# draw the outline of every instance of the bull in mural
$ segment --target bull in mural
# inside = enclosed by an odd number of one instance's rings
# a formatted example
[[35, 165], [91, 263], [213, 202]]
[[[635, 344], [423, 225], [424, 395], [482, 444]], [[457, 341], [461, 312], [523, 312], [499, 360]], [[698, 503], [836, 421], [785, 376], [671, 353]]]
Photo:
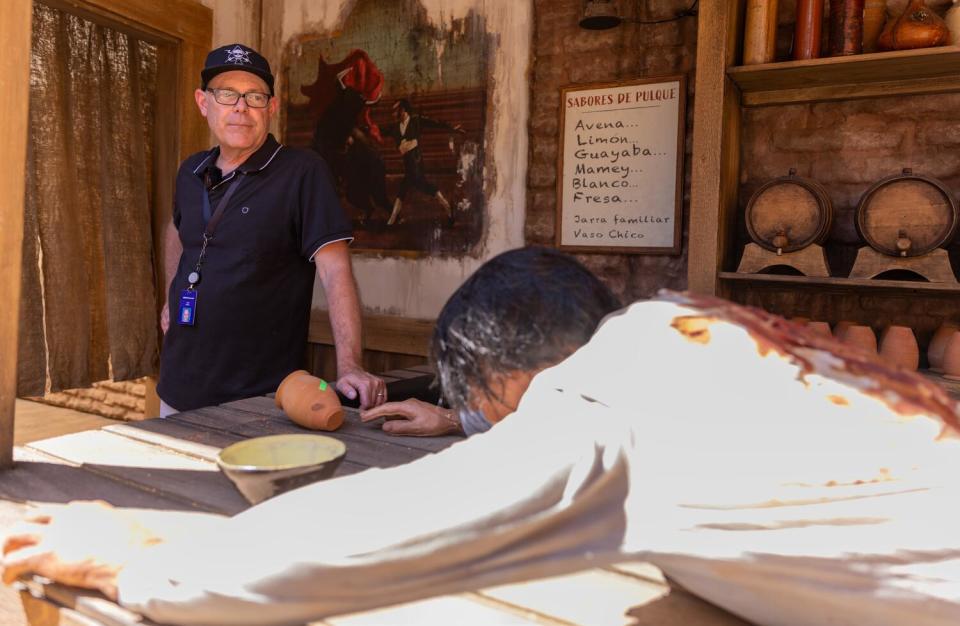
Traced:
[[384, 142], [379, 128], [370, 115], [370, 107], [381, 99], [384, 81], [383, 75], [364, 50], [354, 50], [338, 63], [328, 64], [321, 55], [318, 62], [317, 80], [313, 84], [301, 86], [301, 93], [310, 99], [309, 108], [311, 114], [317, 120], [312, 142], [313, 149], [323, 156], [331, 168], [339, 187], [348, 201], [362, 213], [361, 224], [368, 222], [378, 206], [391, 215], [391, 206], [386, 194], [386, 169], [375, 145]]

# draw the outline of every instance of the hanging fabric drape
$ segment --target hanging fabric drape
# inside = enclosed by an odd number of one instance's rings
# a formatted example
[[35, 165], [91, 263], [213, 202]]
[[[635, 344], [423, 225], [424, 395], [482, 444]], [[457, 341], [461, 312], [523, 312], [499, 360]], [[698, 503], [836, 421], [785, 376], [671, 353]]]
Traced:
[[151, 229], [153, 114], [156, 93], [157, 47], [82, 18], [35, 3], [31, 67], [30, 120], [26, 189], [18, 395], [41, 395], [46, 391], [84, 387], [103, 379], [125, 380], [156, 373], [158, 364], [155, 280]]

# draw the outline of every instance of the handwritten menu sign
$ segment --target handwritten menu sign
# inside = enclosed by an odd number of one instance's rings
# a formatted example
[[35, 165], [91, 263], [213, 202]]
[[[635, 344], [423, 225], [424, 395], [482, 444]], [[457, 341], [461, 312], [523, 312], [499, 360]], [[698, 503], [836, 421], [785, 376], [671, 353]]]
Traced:
[[684, 149], [685, 76], [671, 76], [612, 84], [570, 86], [562, 90], [561, 146], [558, 165], [557, 245], [569, 250], [672, 254], [680, 253], [680, 221], [682, 197], [682, 161]]

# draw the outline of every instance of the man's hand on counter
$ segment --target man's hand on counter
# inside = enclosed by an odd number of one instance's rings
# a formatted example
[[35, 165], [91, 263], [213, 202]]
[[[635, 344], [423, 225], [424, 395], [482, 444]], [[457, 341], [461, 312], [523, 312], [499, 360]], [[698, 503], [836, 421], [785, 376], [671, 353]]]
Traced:
[[387, 398], [386, 384], [382, 379], [369, 373], [358, 366], [345, 371], [341, 370], [340, 375], [336, 383], [336, 389], [347, 398], [351, 400], [359, 399], [359, 405], [361, 409], [373, 408], [386, 402]]

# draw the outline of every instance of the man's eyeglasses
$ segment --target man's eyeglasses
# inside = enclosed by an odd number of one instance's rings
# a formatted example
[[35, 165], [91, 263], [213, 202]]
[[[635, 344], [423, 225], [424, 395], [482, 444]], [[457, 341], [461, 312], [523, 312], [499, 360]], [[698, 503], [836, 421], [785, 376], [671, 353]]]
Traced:
[[265, 108], [269, 103], [271, 96], [268, 94], [253, 91], [242, 94], [234, 90], [228, 89], [223, 89], [209, 88], [205, 91], [212, 93], [216, 102], [222, 105], [234, 106], [242, 96], [247, 105], [252, 108]]

